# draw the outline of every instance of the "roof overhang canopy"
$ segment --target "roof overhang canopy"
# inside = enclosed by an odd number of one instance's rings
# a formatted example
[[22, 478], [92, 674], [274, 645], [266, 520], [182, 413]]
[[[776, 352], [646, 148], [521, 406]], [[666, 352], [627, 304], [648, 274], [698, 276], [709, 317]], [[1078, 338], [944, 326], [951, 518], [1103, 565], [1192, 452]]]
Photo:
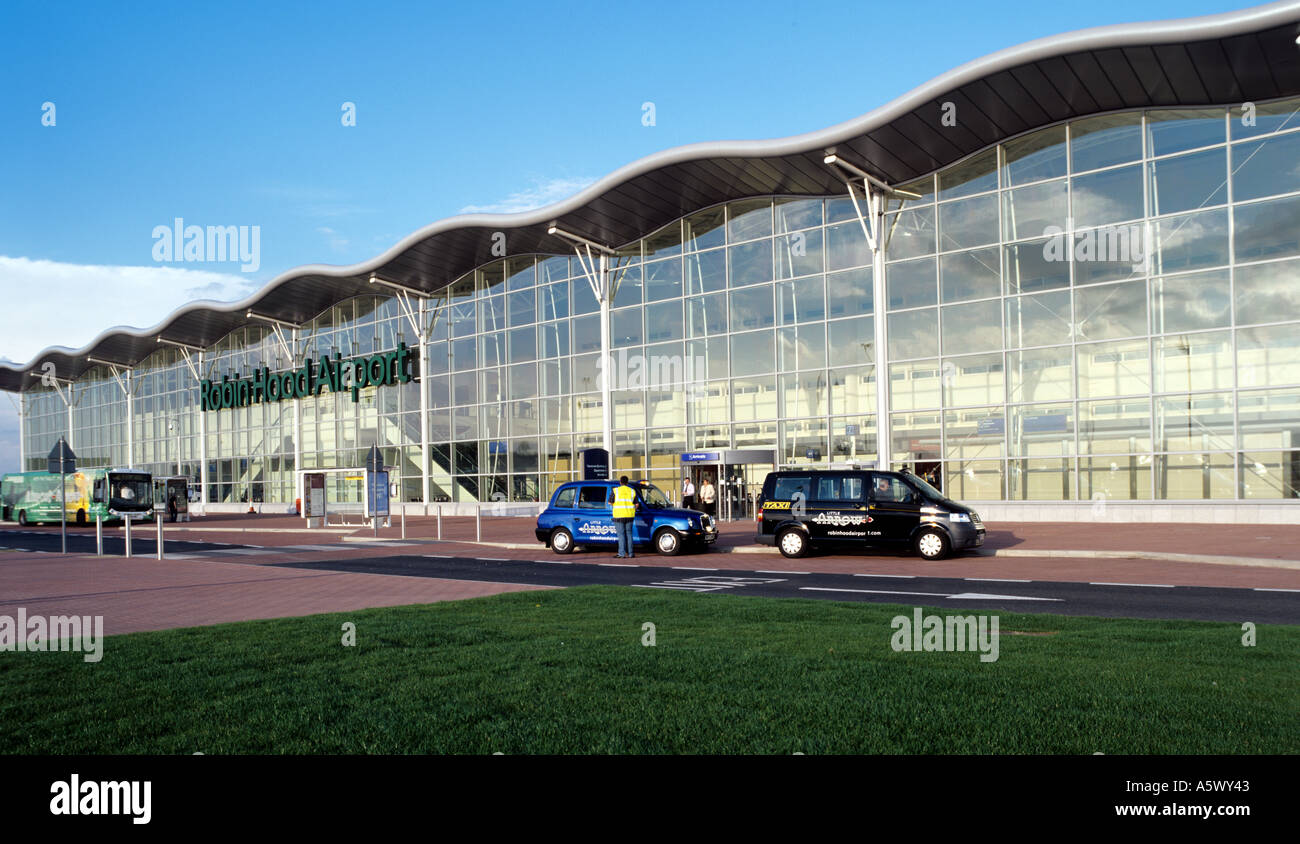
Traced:
[[[571, 242], [545, 232], [550, 224], [608, 246], [622, 246], [698, 209], [729, 200], [766, 194], [821, 195], [845, 192], [841, 174], [822, 161], [830, 149], [892, 186], [932, 173], [1015, 135], [1070, 119], [1128, 109], [1234, 105], [1300, 95], [1300, 1], [1288, 0], [1235, 12], [1181, 20], [1100, 27], [1033, 41], [970, 62], [859, 118], [820, 131], [774, 140], [701, 143], [667, 150], [628, 164], [563, 202], [521, 214], [456, 216], [426, 226], [370, 261], [347, 267], [311, 265], [287, 271], [242, 303], [195, 302], [178, 309], [152, 329], [110, 328], [81, 350], [51, 347], [20, 368], [0, 364], [0, 390], [17, 391], [34, 385], [45, 362], [53, 362], [58, 378], [75, 379], [91, 366], [87, 356], [133, 366], [158, 348], [157, 336], [194, 346], [209, 347], [239, 325], [249, 324], [248, 310], [298, 325], [338, 302], [376, 288], [367, 282], [371, 274], [431, 294], [496, 257], [492, 252], [494, 232], [506, 232], [509, 255], [571, 254]], [[939, 119], [947, 102], [956, 104], [957, 126], [943, 126]]]

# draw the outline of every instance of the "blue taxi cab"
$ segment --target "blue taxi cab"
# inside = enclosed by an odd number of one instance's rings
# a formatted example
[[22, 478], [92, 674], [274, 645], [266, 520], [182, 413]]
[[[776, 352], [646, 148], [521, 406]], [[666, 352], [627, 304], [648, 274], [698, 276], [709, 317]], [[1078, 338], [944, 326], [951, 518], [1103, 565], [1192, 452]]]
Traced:
[[[546, 509], [538, 516], [535, 534], [537, 539], [558, 554], [567, 554], [581, 546], [617, 548], [617, 533], [612, 517], [612, 492], [618, 481], [579, 481], [564, 484], [555, 492]], [[688, 549], [704, 550], [717, 540], [717, 529], [714, 520], [707, 514], [674, 506], [660, 489], [647, 482], [629, 482], [636, 494], [637, 510], [633, 522], [633, 541], [636, 546], [649, 546], [662, 555], [677, 555]]]

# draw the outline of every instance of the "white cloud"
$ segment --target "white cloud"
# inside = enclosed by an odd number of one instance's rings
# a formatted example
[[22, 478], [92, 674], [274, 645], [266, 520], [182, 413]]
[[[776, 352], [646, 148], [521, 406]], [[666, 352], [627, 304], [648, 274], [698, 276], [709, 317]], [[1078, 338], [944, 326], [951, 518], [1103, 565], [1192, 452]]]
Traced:
[[461, 208], [459, 214], [477, 213], [518, 213], [539, 208], [570, 197], [596, 181], [590, 178], [557, 178], [546, 180], [537, 180], [532, 187], [511, 194], [499, 202], [487, 205], [472, 205]]
[[0, 256], [0, 290], [7, 291], [6, 305], [0, 312], [0, 356], [24, 365], [37, 353], [52, 344], [78, 349], [109, 327], [123, 325], [142, 328], [155, 325], [181, 304], [200, 299], [231, 301], [243, 299], [260, 287], [260, 282], [237, 275], [164, 266], [116, 266], [82, 265]]

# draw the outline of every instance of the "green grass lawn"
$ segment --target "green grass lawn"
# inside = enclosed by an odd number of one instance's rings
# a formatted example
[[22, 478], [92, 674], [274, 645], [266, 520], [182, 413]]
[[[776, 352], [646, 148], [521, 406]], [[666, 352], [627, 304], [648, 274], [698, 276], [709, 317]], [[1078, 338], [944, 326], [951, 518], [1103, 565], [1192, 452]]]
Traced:
[[[1000, 659], [983, 664], [976, 653], [893, 652], [890, 621], [909, 607], [682, 593], [614, 587], [586, 587], [461, 601], [109, 637], [99, 664], [85, 663], [78, 653], [0, 653], [0, 752], [7, 753], [741, 753], [1294, 753], [1300, 750], [1300, 627], [1260, 626], [1257, 647], [1242, 647], [1239, 624], [1114, 620], [1000, 613]], [[341, 646], [342, 623], [356, 623], [356, 647]], [[642, 646], [642, 623], [656, 624], [657, 646]]]

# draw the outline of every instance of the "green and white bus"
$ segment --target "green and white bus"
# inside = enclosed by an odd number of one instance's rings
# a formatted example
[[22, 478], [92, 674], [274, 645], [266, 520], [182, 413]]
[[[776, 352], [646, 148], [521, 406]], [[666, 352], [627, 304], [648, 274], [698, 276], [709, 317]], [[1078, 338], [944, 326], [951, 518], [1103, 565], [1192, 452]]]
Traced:
[[[98, 516], [106, 522], [121, 519], [124, 513], [141, 514], [132, 518], [152, 519], [153, 507], [153, 487], [150, 473], [137, 470], [100, 468], [84, 470], [64, 476], [66, 491], [66, 517], [68, 522], [78, 524], [93, 523]], [[9, 473], [0, 478], [0, 499], [3, 521], [17, 521], [22, 525], [60, 522], [60, 502], [59, 475], [43, 472]]]

